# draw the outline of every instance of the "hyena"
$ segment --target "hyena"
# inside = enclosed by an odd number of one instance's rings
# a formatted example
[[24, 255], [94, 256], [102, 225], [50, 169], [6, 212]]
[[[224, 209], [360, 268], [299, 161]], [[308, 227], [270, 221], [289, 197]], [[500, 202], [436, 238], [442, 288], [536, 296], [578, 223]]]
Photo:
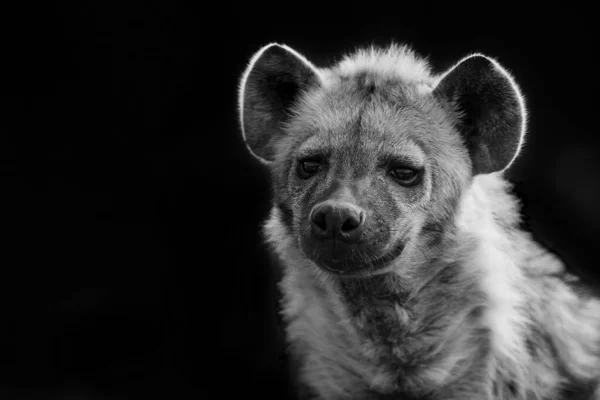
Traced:
[[289, 349], [296, 367], [300, 396], [309, 399], [600, 399], [600, 301], [566, 270], [560, 258], [536, 242], [521, 226], [519, 204], [503, 174], [515, 160], [523, 145], [527, 118], [524, 98], [512, 75], [492, 57], [472, 53], [441, 74], [432, 73], [428, 61], [404, 45], [364, 48], [344, 57], [330, 68], [317, 67], [292, 48], [273, 42], [255, 53], [242, 76], [239, 92], [239, 111], [243, 137], [251, 153], [270, 170], [273, 190], [272, 210], [264, 228], [265, 238], [282, 265], [282, 310]]

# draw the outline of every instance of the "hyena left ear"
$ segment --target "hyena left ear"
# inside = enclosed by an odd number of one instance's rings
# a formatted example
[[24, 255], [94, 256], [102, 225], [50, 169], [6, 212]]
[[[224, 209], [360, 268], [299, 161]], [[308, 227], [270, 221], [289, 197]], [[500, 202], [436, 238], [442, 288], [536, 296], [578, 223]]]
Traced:
[[518, 154], [523, 143], [526, 127], [526, 111], [522, 94], [511, 75], [496, 60], [480, 54], [475, 54], [462, 60], [447, 72], [443, 76], [432, 93], [454, 112], [458, 111], [457, 127], [464, 140], [470, 154], [475, 174], [485, 174], [504, 170], [509, 167]]
[[268, 163], [275, 158], [274, 144], [282, 135], [282, 125], [289, 117], [293, 106], [303, 92], [320, 84], [322, 80], [319, 71], [308, 60], [292, 49], [284, 45], [273, 43], [260, 49], [252, 58], [241, 79], [239, 90], [239, 113], [242, 134], [250, 152], [263, 162]]

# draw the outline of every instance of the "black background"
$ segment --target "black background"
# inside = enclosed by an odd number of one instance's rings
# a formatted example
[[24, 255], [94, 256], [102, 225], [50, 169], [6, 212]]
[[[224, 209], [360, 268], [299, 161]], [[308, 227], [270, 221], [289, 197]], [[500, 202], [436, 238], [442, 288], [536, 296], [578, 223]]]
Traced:
[[522, 155], [509, 174], [523, 200], [526, 226], [545, 244], [565, 258], [573, 269], [592, 282], [597, 282], [596, 252], [600, 221], [598, 175], [598, 24], [591, 9], [546, 8], [529, 11], [503, 3], [472, 9], [396, 6], [380, 8], [374, 3], [337, 8], [239, 5], [228, 3], [185, 6], [172, 2], [80, 2], [23, 6], [2, 11], [0, 142], [1, 181], [0, 302], [0, 397], [8, 399], [63, 398], [240, 398], [286, 398], [287, 385], [280, 357], [282, 346], [276, 311], [275, 273], [270, 267], [257, 231], [269, 208], [269, 182], [244, 149], [239, 133], [236, 110], [237, 81], [251, 55], [263, 45], [273, 41], [289, 44], [321, 67], [330, 64], [359, 45], [387, 44], [392, 40], [410, 43], [440, 72], [474, 50], [492, 55], [513, 72], [527, 98], [530, 113], [529, 136]]

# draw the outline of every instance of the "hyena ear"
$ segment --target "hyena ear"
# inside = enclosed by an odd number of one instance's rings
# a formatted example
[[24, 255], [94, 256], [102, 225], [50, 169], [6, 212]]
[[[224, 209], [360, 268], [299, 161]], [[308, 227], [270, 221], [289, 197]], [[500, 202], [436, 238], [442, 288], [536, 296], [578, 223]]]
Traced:
[[526, 127], [526, 111], [523, 97], [514, 79], [496, 60], [480, 54], [475, 54], [462, 60], [443, 75], [433, 92], [435, 96], [451, 109], [458, 112], [457, 126], [469, 151], [475, 174], [485, 174], [504, 170], [509, 167], [517, 156], [523, 143]]
[[307, 60], [301, 55], [292, 49], [284, 45], [273, 43], [260, 49], [252, 58], [241, 79], [239, 90], [239, 114], [242, 134], [246, 143], [252, 154], [264, 162], [268, 163], [274, 159], [274, 143], [283, 134], [282, 125], [289, 117], [293, 106], [301, 94], [312, 87], [320, 85], [322, 80], [319, 71]]

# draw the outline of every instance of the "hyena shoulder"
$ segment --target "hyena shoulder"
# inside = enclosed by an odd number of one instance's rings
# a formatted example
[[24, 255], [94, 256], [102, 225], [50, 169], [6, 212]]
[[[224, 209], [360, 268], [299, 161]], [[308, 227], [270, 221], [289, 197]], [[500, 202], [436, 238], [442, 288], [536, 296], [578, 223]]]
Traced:
[[524, 142], [527, 116], [524, 99], [512, 75], [495, 60], [480, 54], [468, 55], [443, 74], [433, 74], [426, 60], [404, 45], [359, 50], [330, 68], [319, 68], [288, 46], [271, 44], [256, 52], [242, 78], [239, 95], [240, 119], [243, 136], [251, 153], [270, 169], [273, 185], [272, 211], [263, 231], [268, 243], [282, 263], [282, 312], [286, 325], [286, 337], [297, 363], [297, 374], [307, 397], [323, 399], [565, 399], [576, 394], [592, 396], [600, 378], [599, 301], [576, 290], [562, 262], [520, 229], [520, 206], [503, 174], [519, 154]]

